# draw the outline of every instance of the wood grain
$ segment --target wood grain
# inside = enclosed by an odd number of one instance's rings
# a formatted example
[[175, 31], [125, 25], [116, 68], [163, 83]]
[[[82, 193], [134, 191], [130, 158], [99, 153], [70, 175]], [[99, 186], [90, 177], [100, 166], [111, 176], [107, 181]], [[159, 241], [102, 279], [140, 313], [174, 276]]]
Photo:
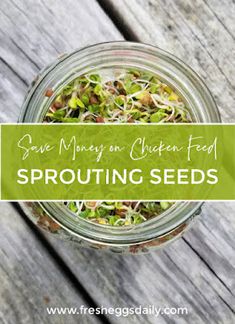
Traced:
[[110, 7], [113, 13], [118, 20], [123, 22], [131, 31], [134, 38], [140, 41], [156, 45], [176, 55], [189, 65], [205, 80], [215, 99], [220, 110], [223, 120], [229, 122], [235, 122], [235, 76], [234, 72], [235, 50], [234, 32], [235, 28], [234, 17], [235, 7], [235, 3], [231, 1], [181, 0], [177, 1], [169, 0], [123, 0], [117, 1], [113, 0], [101, 1], [106, 4], [106, 8]]
[[[58, 242], [51, 236], [47, 237], [56, 247], [76, 276], [81, 280], [96, 299], [105, 305], [114, 306], [133, 306], [153, 304], [157, 307], [188, 307], [188, 316], [169, 317], [163, 316], [158, 317], [157, 323], [220, 323], [233, 324], [235, 317], [235, 282], [234, 278], [235, 268], [235, 240], [234, 236], [235, 228], [234, 218], [235, 202], [205, 203], [202, 216], [184, 236], [162, 250], [159, 250], [148, 255], [132, 256], [126, 256], [106, 254], [101, 251], [92, 251], [84, 249], [70, 249], [68, 243]], [[156, 323], [153, 316], [144, 317], [124, 319], [124, 323]], [[113, 322], [119, 323], [114, 317]]]
[[[124, 256], [107, 254], [97, 251], [75, 248], [73, 249], [66, 243], [47, 236], [48, 240], [68, 265], [76, 278], [83, 284], [99, 305], [110, 306], [133, 306], [153, 304], [157, 307], [188, 307], [190, 313], [185, 317], [171, 317], [161, 316], [157, 319], [151, 316], [121, 318], [121, 323], [213, 323], [232, 324], [235, 320], [235, 282], [234, 277], [235, 269], [235, 226], [234, 221], [235, 203], [205, 203], [203, 215], [184, 237], [163, 250], [148, 255], [136, 256]], [[121, 34], [95, 1], [75, 1], [5, 0], [0, 3], [0, 102], [0, 121], [16, 121], [26, 89], [40, 68], [49, 63], [60, 53], [69, 51], [96, 42], [122, 39]], [[232, 63], [234, 59], [234, 26], [233, 19], [234, 5], [232, 1], [218, 0], [206, 1], [121, 0], [117, 1], [105, 0], [107, 10], [112, 6], [114, 13], [129, 29], [129, 35], [133, 35], [135, 39], [155, 44], [174, 53], [190, 65], [206, 80], [217, 102], [224, 120], [229, 122], [234, 121], [234, 76]], [[44, 293], [46, 285], [59, 304], [63, 297], [63, 291], [58, 293], [56, 286], [63, 282], [63, 288], [69, 305], [71, 300], [80, 300], [49, 257], [37, 263], [38, 254], [47, 255], [44, 248], [27, 228], [28, 247], [25, 253], [25, 224], [15, 215], [9, 220], [14, 221], [14, 226], [6, 225], [5, 215], [13, 214], [9, 206], [4, 203], [1, 207], [1, 233], [5, 233], [1, 240], [1, 246], [10, 250], [3, 251], [5, 271], [1, 270], [0, 278], [5, 283], [3, 303], [5, 312], [1, 320], [10, 323], [31, 323], [40, 319], [40, 314], [32, 312], [40, 302], [39, 286]], [[22, 322], [22, 312], [17, 303], [22, 304], [24, 300], [18, 289], [15, 300], [12, 291], [15, 286], [22, 288], [33, 306], [26, 306], [26, 322]], [[15, 265], [15, 261], [30, 276], [29, 284]], [[44, 271], [49, 261], [56, 278], [48, 273], [44, 279]], [[35, 284], [32, 276], [31, 267], [38, 270]], [[11, 311], [7, 304], [15, 302], [15, 312]], [[109, 320], [114, 323], [120, 323], [120, 319], [113, 316]], [[28, 258], [29, 246], [35, 246]], [[7, 276], [11, 271], [13, 280]], [[62, 323], [70, 321], [67, 317]], [[72, 293], [67, 295], [68, 288]]]
[[[0, 286], [0, 323], [14, 324], [17, 323], [21, 324], [44, 323], [63, 323], [65, 320], [65, 316], [54, 315], [48, 317], [46, 307], [78, 307], [81, 305], [87, 305], [84, 299], [78, 295], [71, 282], [68, 281], [62, 272], [58, 269], [57, 264], [53, 261], [48, 252], [38, 239], [33, 235], [31, 230], [8, 203], [0, 203], [1, 211], [0, 217], [1, 231], [0, 258], [1, 259], [0, 270], [1, 285]], [[94, 317], [88, 315], [84, 317], [84, 323], [99, 323], [99, 321]], [[77, 318], [70, 316], [68, 319], [70, 323], [77, 323]]]
[[83, 1], [84, 0], [74, 1], [70, 0], [66, 1], [60, 0], [55, 1], [51, 0], [47, 1], [39, 0], [35, 1], [31, 0], [24, 1], [16, 0], [5, 0], [0, 3], [0, 90], [0, 122], [17, 121], [21, 105], [28, 86], [37, 74], [39, 70], [50, 63], [61, 54], [98, 42], [121, 39], [121, 35], [109, 19], [102, 11], [95, 0]]
[[[95, 1], [58, 1], [12, 1], [4, 0], [0, 4], [0, 122], [16, 122], [28, 86], [37, 74], [39, 70], [56, 58], [59, 54], [94, 43], [94, 39], [98, 42], [121, 38], [120, 34], [112, 25], [111, 21], [102, 11]], [[47, 253], [46, 248], [41, 244], [22, 220], [12, 209], [9, 204], [1, 204], [0, 233], [1, 231], [0, 248], [1, 259], [0, 274], [1, 281], [0, 290], [0, 322], [25, 324], [30, 323], [77, 323], [77, 318], [72, 316], [64, 317], [50, 317], [45, 313], [46, 301], [49, 306], [63, 306], [74, 307], [85, 303], [82, 297], [74, 289], [63, 273], [58, 270], [55, 264]], [[97, 322], [94, 316], [90, 318], [79, 318], [81, 323], [88, 323]]]

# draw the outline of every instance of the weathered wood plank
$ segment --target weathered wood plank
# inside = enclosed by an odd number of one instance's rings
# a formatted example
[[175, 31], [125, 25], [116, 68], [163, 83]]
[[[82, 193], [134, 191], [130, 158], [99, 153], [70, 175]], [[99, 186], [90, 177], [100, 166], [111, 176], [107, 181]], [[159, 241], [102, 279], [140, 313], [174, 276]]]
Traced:
[[39, 0], [35, 1], [5, 0], [0, 3], [0, 68], [0, 121], [3, 122], [9, 121], [13, 122], [17, 120], [19, 113], [27, 87], [32, 81], [40, 69], [44, 67], [54, 60], [59, 54], [68, 52], [94, 43], [116, 39], [121, 39], [120, 33], [114, 28], [110, 20], [102, 11], [95, 0], [83, 1], [61, 0], [55, 1], [51, 0], [47, 1]]
[[222, 1], [214, 0], [203, 0], [205, 4], [211, 11], [216, 17], [227, 31], [231, 34], [232, 38], [235, 39], [235, 26], [234, 22], [235, 12], [235, 8], [234, 1], [232, 0], [220, 0]]
[[[159, 306], [185, 306], [189, 308], [189, 316], [172, 318], [160, 316], [157, 320], [158, 323], [233, 323], [234, 315], [234, 234], [233, 216], [235, 209], [234, 204], [222, 203], [206, 204], [207, 211], [204, 216], [186, 236], [164, 250], [145, 256], [131, 256], [107, 255], [100, 252], [82, 249], [73, 250], [66, 243], [58, 241], [53, 238], [48, 238], [70, 267], [77, 278], [81, 280], [99, 304], [114, 306], [134, 306], [152, 304]], [[0, 111], [0, 121], [15, 121], [24, 91], [38, 70], [61, 52], [99, 41], [121, 39], [120, 34], [94, 1], [63, 2], [60, 0], [56, 2], [48, 1], [44, 4], [39, 1], [17, 2], [6, 1], [1, 3], [0, 18], [0, 35], [3, 49], [0, 50], [1, 63], [3, 68], [3, 76], [0, 80], [3, 91], [0, 94], [3, 107], [9, 107], [7, 111]], [[220, 72], [222, 61], [217, 62], [215, 56], [211, 57], [204, 47], [204, 42], [208, 41], [208, 35], [196, 34], [195, 25], [182, 9], [183, 4], [167, 3], [167, 8], [162, 1], [120, 1], [112, 3], [137, 38], [155, 44], [178, 55], [200, 73], [207, 81], [221, 109], [224, 120], [234, 121], [234, 94], [231, 83], [227, 79], [230, 72], [226, 67], [226, 74]], [[218, 20], [207, 8], [201, 28], [210, 28], [215, 22], [221, 32]], [[156, 323], [156, 318], [150, 316], [136, 319], [138, 323]], [[182, 22], [174, 21], [176, 9], [184, 18]], [[134, 318], [122, 319], [122, 323], [133, 323]], [[119, 322], [118, 318], [112, 317], [113, 322]], [[71, 22], [66, 19], [68, 11]], [[225, 47], [221, 50], [224, 58]], [[219, 38], [220, 44], [224, 45], [223, 41]], [[219, 55], [217, 46], [215, 55]], [[74, 13], [79, 13], [79, 20]], [[35, 12], [30, 11], [33, 5]], [[204, 23], [208, 18], [208, 26]], [[221, 39], [225, 32], [223, 28]], [[213, 46], [209, 44], [211, 52]]]
[[[149, 255], [131, 256], [125, 256], [106, 254], [101, 251], [91, 251], [84, 249], [70, 250], [68, 243], [56, 242], [52, 236], [47, 237], [53, 243], [79, 279], [86, 284], [87, 288], [97, 300], [101, 300], [104, 305], [115, 306], [133, 306], [153, 304], [157, 307], [187, 307], [189, 315], [180, 317], [158, 317], [158, 323], [220, 323], [233, 324], [235, 317], [235, 282], [234, 278], [235, 268], [235, 239], [234, 234], [235, 228], [234, 219], [235, 203], [206, 203], [200, 221], [197, 220], [191, 230], [184, 235], [184, 239], [180, 239], [162, 250], [156, 251]], [[149, 316], [145, 318], [138, 318], [137, 323], [155, 323], [154, 317]], [[132, 323], [137, 319], [131, 318], [125, 323]]]
[[[0, 288], [0, 323], [14, 324], [17, 323], [21, 324], [44, 323], [64, 323], [62, 322], [74, 323], [78, 323], [78, 316], [70, 316], [66, 317], [62, 315], [56, 315], [50, 316], [47, 314], [46, 307], [78, 307], [81, 305], [87, 305], [84, 299], [78, 295], [72, 284], [58, 268], [51, 258], [48, 252], [38, 239], [33, 235], [30, 229], [15, 211], [9, 203], [1, 203], [0, 206], [1, 241], [0, 246], [0, 257], [1, 261], [0, 268], [0, 277], [1, 281]], [[84, 315], [82, 323], [100, 323], [94, 316]]]
[[[235, 121], [234, 107], [235, 97], [235, 77], [233, 71], [233, 63], [235, 59], [235, 45], [234, 38], [232, 33], [235, 28], [234, 20], [232, 14], [235, 10], [234, 2], [221, 1], [217, 0], [212, 1], [207, 1], [211, 8], [203, 0], [198, 0], [194, 1], [186, 0], [175, 1], [169, 0], [122, 0], [118, 1], [112, 0], [107, 0], [105, 3], [107, 8], [111, 6], [112, 10], [116, 12], [116, 16], [119, 17], [132, 32], [135, 38], [143, 42], [154, 44], [164, 49], [173, 53], [197, 71], [206, 82], [212, 92], [217, 103], [224, 121], [230, 122]], [[212, 8], [218, 12], [216, 16], [211, 9]]]
[[[112, 24], [94, 0], [88, 2], [78, 1], [74, 2], [32, 1], [23, 2], [19, 1], [5, 1], [0, 3], [0, 40], [1, 44], [0, 53], [0, 122], [13, 122], [17, 120], [27, 87], [41, 68], [48, 64], [60, 54], [93, 43], [95, 38], [99, 42], [120, 38], [118, 31], [111, 28]], [[65, 322], [63, 317], [48, 317], [43, 306], [43, 295], [46, 302], [50, 296], [49, 306], [78, 306], [85, 303], [58, 269], [47, 254], [45, 249], [35, 238], [19, 217], [10, 209], [12, 215], [7, 225], [6, 221], [9, 216], [6, 206], [1, 204], [1, 233], [5, 233], [1, 237], [2, 256], [1, 260], [4, 266], [1, 270], [1, 304], [0, 321], [11, 323], [54, 323]], [[82, 323], [97, 322], [94, 317], [79, 319]], [[66, 317], [66, 323], [77, 323], [78, 318]], [[28, 246], [24, 241], [24, 234], [27, 238]], [[12, 221], [15, 226], [10, 226]], [[30, 246], [34, 248], [29, 250]]]

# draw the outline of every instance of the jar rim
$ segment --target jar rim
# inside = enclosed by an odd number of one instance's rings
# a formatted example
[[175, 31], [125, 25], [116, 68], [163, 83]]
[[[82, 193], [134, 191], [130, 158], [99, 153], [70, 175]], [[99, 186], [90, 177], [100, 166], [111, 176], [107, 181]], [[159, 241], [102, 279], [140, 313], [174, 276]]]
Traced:
[[[41, 72], [29, 91], [24, 102], [19, 120], [19, 122], [40, 122], [44, 112], [48, 109], [50, 102], [45, 100], [44, 93], [47, 88], [59, 89], [67, 83], [69, 79], [76, 77], [76, 73], [83, 74], [85, 70], [92, 66], [97, 62], [95, 68], [111, 64], [118, 64], [117, 60], [120, 59], [120, 65], [125, 64], [123, 60], [127, 60], [129, 65], [132, 64], [143, 65], [143, 68], [152, 69], [156, 72], [164, 74], [164, 78], [168, 78], [170, 83], [175, 87], [181, 87], [180, 91], [190, 104], [190, 108], [195, 108], [196, 120], [208, 123], [221, 122], [220, 116], [214, 100], [206, 84], [201, 79], [198, 74], [182, 61], [173, 55], [157, 47], [142, 43], [121, 41], [113, 42], [100, 43], [76, 50], [69, 54], [64, 55]], [[160, 215], [140, 224], [131, 227], [127, 226], [121, 228], [102, 225], [90, 222], [78, 217], [79, 219], [73, 222], [71, 221], [73, 213], [67, 209], [54, 202], [39, 202], [44, 211], [61, 226], [75, 235], [79, 236], [88, 240], [98, 240], [104, 243], [123, 244], [136, 243], [150, 240], [171, 231], [185, 222], [200, 208], [203, 203], [202, 201], [188, 201], [186, 202], [178, 202]]]
[[65, 208], [58, 203], [42, 202], [38, 202], [44, 212], [63, 228], [75, 236], [85, 239], [92, 242], [97, 241], [103, 244], [122, 245], [137, 244], [147, 242], [157, 237], [163, 236], [177, 228], [186, 222], [198, 212], [204, 202], [200, 201], [179, 201], [174, 204], [170, 208], [159, 215], [147, 221], [140, 224], [120, 227], [117, 226], [103, 225], [91, 222], [79, 217], [75, 218], [73, 213], [67, 208]]

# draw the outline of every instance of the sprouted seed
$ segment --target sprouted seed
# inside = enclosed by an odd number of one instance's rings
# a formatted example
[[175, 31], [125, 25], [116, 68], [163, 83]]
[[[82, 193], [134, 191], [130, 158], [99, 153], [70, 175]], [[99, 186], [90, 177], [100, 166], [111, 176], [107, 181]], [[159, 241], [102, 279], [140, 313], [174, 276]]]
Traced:
[[[97, 73], [82, 75], [66, 86], [62, 90], [53, 101], [44, 119], [45, 123], [190, 123], [192, 120], [189, 110], [186, 105], [177, 93], [168, 85], [161, 81], [152, 73], [139, 70], [128, 70], [130, 71], [120, 73], [113, 78], [108, 79]], [[90, 201], [85, 202], [77, 201], [64, 202], [68, 209], [78, 216], [96, 223], [115, 226], [134, 225], [139, 224], [164, 212], [174, 203], [165, 201], [136, 202], [128, 201], [124, 202]], [[44, 95], [50, 98], [53, 94], [52, 89], [48, 89]]]
[[72, 212], [81, 217], [92, 221], [100, 224], [117, 226], [130, 225], [134, 225], [139, 224], [151, 218], [160, 214], [165, 210], [169, 208], [173, 203], [165, 201], [157, 202], [126, 201], [122, 202], [118, 201], [117, 202], [97, 201], [88, 201], [84, 202], [80, 201], [74, 201], [70, 202], [65, 202], [65, 204]]

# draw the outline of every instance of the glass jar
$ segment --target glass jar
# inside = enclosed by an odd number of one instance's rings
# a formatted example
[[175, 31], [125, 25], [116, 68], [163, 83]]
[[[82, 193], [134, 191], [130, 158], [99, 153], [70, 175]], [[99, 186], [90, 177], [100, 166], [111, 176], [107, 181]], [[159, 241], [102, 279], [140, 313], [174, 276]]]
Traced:
[[[67, 55], [63, 55], [52, 64], [42, 71], [34, 81], [25, 99], [20, 116], [19, 122], [32, 123], [42, 122], [45, 115], [56, 95], [63, 87], [82, 74], [98, 71], [112, 71], [127, 68], [136, 68], [151, 72], [177, 91], [185, 102], [190, 111], [194, 122], [211, 123], [216, 123], [220, 122], [219, 112], [207, 87], [195, 72], [181, 61], [172, 55], [158, 48], [144, 44], [129, 42], [109, 42], [95, 45], [79, 50]], [[180, 236], [188, 228], [195, 216], [200, 213], [202, 202], [192, 201], [190, 202], [177, 202], [160, 215], [140, 224], [132, 226], [115, 227], [93, 223], [79, 217], [75, 218], [72, 212], [57, 202], [20, 202], [21, 206], [30, 219], [36, 224], [45, 230], [59, 237], [83, 246], [88, 246], [120, 253], [133, 253], [146, 252], [153, 248], [162, 246]], [[52, 89], [54, 95], [50, 98], [45, 97], [45, 92], [48, 88]]]

